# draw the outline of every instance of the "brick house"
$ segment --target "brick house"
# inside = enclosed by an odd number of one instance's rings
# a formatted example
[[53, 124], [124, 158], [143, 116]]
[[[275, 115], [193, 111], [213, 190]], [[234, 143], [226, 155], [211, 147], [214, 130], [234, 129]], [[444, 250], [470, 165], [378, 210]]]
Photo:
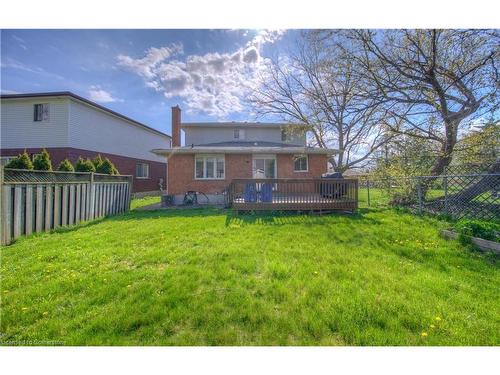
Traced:
[[152, 148], [171, 148], [171, 136], [70, 92], [44, 93], [1, 95], [1, 145], [0, 152], [2, 165], [6, 164], [11, 158], [26, 150], [32, 158], [45, 147], [50, 154], [54, 169], [66, 157], [74, 164], [79, 156], [92, 158], [99, 154], [110, 159], [116, 166], [121, 174], [134, 175], [133, 188], [134, 193], [154, 193], [166, 188], [167, 168], [165, 159], [150, 152]]
[[[175, 204], [181, 203], [187, 190], [205, 193], [213, 204], [223, 202], [223, 191], [234, 178], [317, 178], [327, 171], [328, 158], [335, 150], [306, 146], [306, 131], [303, 126], [280, 123], [222, 122], [212, 123], [181, 123], [181, 109], [177, 106], [172, 108], [172, 147], [167, 149], [156, 149], [152, 152], [168, 158], [168, 194], [173, 195]], [[181, 146], [181, 130], [184, 131], [185, 145]]]

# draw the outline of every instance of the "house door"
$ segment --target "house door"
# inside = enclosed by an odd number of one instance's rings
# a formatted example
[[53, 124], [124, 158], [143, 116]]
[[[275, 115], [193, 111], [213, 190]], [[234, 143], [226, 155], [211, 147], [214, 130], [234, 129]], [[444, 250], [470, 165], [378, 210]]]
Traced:
[[262, 155], [255, 155], [253, 158], [252, 171], [253, 169], [253, 178], [258, 179], [264, 179], [262, 178], [272, 179], [276, 178], [277, 172], [276, 159], [274, 155], [270, 155], [266, 156]]

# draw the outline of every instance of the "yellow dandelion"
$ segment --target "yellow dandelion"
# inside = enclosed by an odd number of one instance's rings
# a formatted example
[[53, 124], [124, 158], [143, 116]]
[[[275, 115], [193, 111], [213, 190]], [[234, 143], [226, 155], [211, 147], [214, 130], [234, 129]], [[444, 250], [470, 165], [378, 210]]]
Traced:
[[318, 271], [316, 271], [312, 272], [316, 275], [318, 274]]
[[428, 335], [428, 333], [426, 332], [422, 332], [421, 335], [423, 337], [427, 337]]
[[437, 316], [438, 317], [435, 317], [436, 322], [437, 321], [441, 321], [442, 320], [441, 317]]

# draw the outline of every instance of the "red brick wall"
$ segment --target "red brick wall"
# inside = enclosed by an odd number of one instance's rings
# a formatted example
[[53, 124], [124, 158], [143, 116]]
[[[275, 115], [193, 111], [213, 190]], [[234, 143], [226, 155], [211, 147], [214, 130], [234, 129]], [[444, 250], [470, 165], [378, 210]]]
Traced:
[[[117, 155], [80, 149], [70, 148], [46, 148], [51, 157], [53, 167], [55, 170], [61, 161], [67, 158], [74, 164], [80, 155], [84, 158], [92, 158], [99, 154], [103, 157], [108, 157], [115, 165], [121, 174], [134, 176], [133, 187], [133, 192], [155, 191], [159, 189], [159, 179], [163, 177], [163, 188], [166, 189], [166, 163], [144, 160]], [[145, 163], [149, 164], [150, 179], [137, 179], [135, 176], [137, 163]], [[16, 156], [24, 151], [24, 149], [2, 149], [0, 152], [1, 156]], [[29, 148], [25, 150], [31, 155], [42, 152], [42, 148]]]
[[327, 156], [324, 154], [320, 154], [308, 155], [308, 172], [294, 172], [294, 166], [293, 155], [287, 154], [277, 154], [276, 158], [277, 160], [277, 178], [318, 178], [327, 171]]
[[[239, 178], [252, 178], [252, 154], [227, 154], [225, 157], [225, 180], [194, 180], [194, 155], [181, 154], [177, 154], [169, 158], [168, 167], [168, 177], [169, 181], [168, 190], [169, 194], [183, 194], [189, 190], [198, 191], [207, 194], [214, 194], [222, 192], [224, 188], [228, 186], [232, 179]], [[327, 171], [327, 159], [326, 155], [309, 155], [309, 165], [308, 172], [294, 172], [293, 159], [293, 155], [283, 154], [277, 154], [277, 170], [278, 178], [317, 178]]]
[[225, 180], [194, 180], [194, 155], [178, 154], [169, 158], [168, 167], [169, 184], [168, 189], [169, 194], [183, 194], [189, 190], [202, 192], [206, 194], [213, 194], [222, 192], [232, 179], [237, 178], [252, 178], [252, 154], [227, 154], [225, 157]]

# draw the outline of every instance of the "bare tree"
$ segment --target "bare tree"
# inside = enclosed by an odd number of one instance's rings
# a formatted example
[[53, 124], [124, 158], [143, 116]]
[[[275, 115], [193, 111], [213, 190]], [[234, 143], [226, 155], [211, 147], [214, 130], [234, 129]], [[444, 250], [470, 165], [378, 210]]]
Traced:
[[367, 90], [362, 94], [379, 101], [395, 121], [385, 123], [393, 133], [407, 135], [438, 142], [440, 151], [430, 172], [435, 175], [440, 175], [451, 162], [459, 131], [466, 128], [473, 120], [486, 122], [497, 116], [499, 106], [498, 95], [499, 83], [498, 66], [500, 38], [496, 30], [388, 30], [384, 31], [350, 30], [341, 33], [345, 38], [339, 44], [338, 33], [331, 31], [320, 31], [315, 33], [317, 39], [327, 46], [342, 49], [356, 65], [355, 78], [366, 83]]
[[347, 58], [340, 49], [324, 49], [322, 43], [311, 33], [306, 33], [297, 44], [296, 52], [292, 53], [286, 59], [276, 60], [268, 64], [266, 72], [262, 77], [261, 84], [254, 92], [250, 99], [256, 111], [262, 115], [278, 115], [283, 121], [296, 122], [307, 125], [312, 134], [311, 144], [320, 147], [333, 147], [339, 149], [339, 153], [332, 157], [330, 161], [336, 171], [344, 171], [349, 168], [364, 167], [375, 150], [391, 138], [386, 133], [383, 124], [387, 111], [382, 111], [377, 99], [361, 94], [367, 90], [362, 86], [365, 82], [357, 80], [353, 73], [353, 61]]

